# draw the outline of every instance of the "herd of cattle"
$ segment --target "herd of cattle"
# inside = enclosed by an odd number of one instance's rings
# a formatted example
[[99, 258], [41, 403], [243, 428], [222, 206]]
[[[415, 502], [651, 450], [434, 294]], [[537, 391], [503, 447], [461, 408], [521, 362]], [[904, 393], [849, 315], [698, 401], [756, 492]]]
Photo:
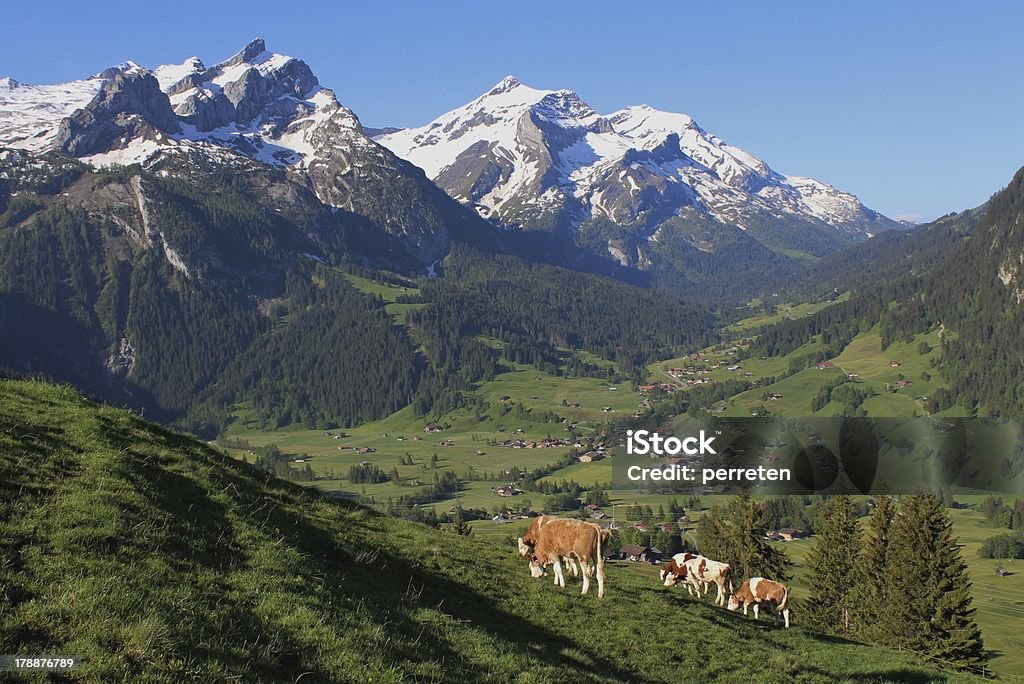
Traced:
[[[543, 577], [547, 566], [553, 567], [556, 586], [566, 587], [563, 564], [573, 576], [582, 576], [582, 595], [588, 594], [590, 586], [590, 578], [596, 576], [599, 598], [604, 596], [605, 571], [602, 544], [609, 542], [611, 532], [594, 523], [543, 515], [534, 519], [526, 533], [518, 541], [519, 553], [529, 560], [531, 576], [535, 578]], [[754, 618], [758, 619], [760, 606], [773, 607], [776, 624], [781, 613], [787, 629], [790, 625], [789, 588], [782, 583], [760, 577], [747, 578], [736, 591], [732, 586], [730, 565], [691, 553], [678, 553], [663, 565], [659, 577], [667, 588], [682, 582], [692, 597], [707, 596], [711, 584], [717, 587], [716, 604], [734, 612], [742, 606], [744, 615], [753, 607]]]

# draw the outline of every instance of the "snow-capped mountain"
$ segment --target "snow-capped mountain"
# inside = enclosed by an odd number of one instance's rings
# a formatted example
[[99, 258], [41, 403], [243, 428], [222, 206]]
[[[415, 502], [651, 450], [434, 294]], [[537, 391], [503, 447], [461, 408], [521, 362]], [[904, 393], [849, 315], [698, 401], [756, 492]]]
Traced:
[[603, 116], [569, 90], [534, 90], [510, 75], [482, 96], [422, 127], [381, 134], [375, 140], [424, 169], [429, 177], [460, 202], [474, 207], [483, 216], [506, 225], [577, 227], [588, 219], [605, 218], [637, 232], [639, 237], [658, 240], [659, 228], [670, 217], [696, 214], [761, 234], [765, 224], [789, 223], [855, 240], [899, 225], [864, 206], [856, 197], [815, 179], [779, 174], [762, 160], [709, 134], [687, 115], [660, 111], [644, 105], [628, 107]]
[[389, 233], [409, 239], [426, 259], [435, 259], [446, 246], [452, 213], [463, 213], [418, 170], [366, 136], [355, 114], [339, 103], [333, 91], [321, 86], [309, 66], [301, 60], [267, 50], [263, 39], [255, 39], [229, 59], [207, 68], [199, 57], [149, 70], [129, 61], [83, 80], [52, 86], [24, 85], [9, 77], [0, 79], [0, 146], [36, 154], [53, 151], [78, 158], [96, 168], [140, 164], [146, 169], [170, 172], [194, 163], [231, 165], [256, 163], [284, 169], [298, 181], [311, 187], [319, 200], [331, 207], [367, 217]]

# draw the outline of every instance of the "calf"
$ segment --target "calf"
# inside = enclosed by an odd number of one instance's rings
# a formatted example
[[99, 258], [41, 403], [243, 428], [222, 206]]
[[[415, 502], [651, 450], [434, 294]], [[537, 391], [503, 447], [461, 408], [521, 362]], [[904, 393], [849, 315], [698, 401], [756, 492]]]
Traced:
[[735, 612], [742, 604], [744, 615], [747, 615], [748, 607], [752, 605], [755, 621], [759, 615], [759, 606], [763, 604], [774, 606], [774, 623], [778, 624], [779, 612], [783, 615], [786, 629], [790, 627], [790, 610], [788, 606], [788, 586], [778, 582], [759, 577], [754, 577], [744, 581], [738, 590], [729, 599], [727, 609]]
[[[553, 565], [556, 585], [566, 587], [561, 562], [564, 557], [574, 558], [579, 561], [583, 578], [582, 594], [588, 594], [591, 574], [595, 574], [598, 582], [598, 596], [603, 598], [605, 574], [601, 544], [610, 538], [610, 532], [594, 524], [575, 520], [555, 518], [545, 516], [546, 520], [535, 520], [524, 536], [518, 540], [520, 552], [527, 550], [527, 556], [530, 560], [531, 575], [538, 577], [542, 575], [546, 565]], [[591, 571], [591, 562], [596, 572]]]

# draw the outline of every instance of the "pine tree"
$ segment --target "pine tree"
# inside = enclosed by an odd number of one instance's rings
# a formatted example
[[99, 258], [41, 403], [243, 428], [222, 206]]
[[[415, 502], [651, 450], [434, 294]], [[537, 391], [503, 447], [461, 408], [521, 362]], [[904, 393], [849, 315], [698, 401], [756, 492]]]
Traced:
[[959, 665], [978, 664], [984, 657], [984, 648], [980, 631], [973, 619], [974, 610], [971, 606], [970, 584], [957, 541], [952, 534], [952, 526], [940, 497], [934, 495], [916, 494], [905, 498], [893, 523], [889, 554], [891, 568], [899, 568], [900, 572], [891, 573], [893, 590], [892, 603], [896, 609], [895, 635], [904, 646]]
[[701, 554], [713, 559], [729, 563], [732, 568], [732, 576], [738, 581], [742, 578], [761, 576], [783, 582], [791, 577], [787, 571], [792, 564], [785, 552], [772, 546], [765, 538], [767, 525], [760, 507], [747, 493], [739, 496], [726, 507], [724, 515], [717, 507], [713, 507], [700, 521], [697, 531]]
[[851, 624], [851, 591], [855, 585], [857, 574], [856, 561], [860, 548], [860, 532], [852, 498], [847, 495], [839, 495], [826, 500], [820, 511], [815, 544], [807, 559], [810, 596], [806, 608], [808, 623], [823, 631], [837, 634], [850, 632]]
[[462, 506], [456, 506], [454, 514], [454, 519], [450, 529], [455, 533], [462, 536], [470, 536], [472, 533], [472, 529], [468, 523], [464, 520]]
[[896, 507], [892, 498], [882, 496], [875, 502], [858, 562], [858, 574], [851, 601], [854, 631], [861, 639], [878, 643], [893, 645], [891, 627], [895, 618], [892, 613], [891, 592], [889, 572], [889, 547]]

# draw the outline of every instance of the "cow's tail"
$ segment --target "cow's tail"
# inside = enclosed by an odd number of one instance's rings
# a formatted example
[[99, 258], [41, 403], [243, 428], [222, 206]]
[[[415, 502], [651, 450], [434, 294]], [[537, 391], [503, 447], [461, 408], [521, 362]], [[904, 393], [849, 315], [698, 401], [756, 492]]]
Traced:
[[788, 608], [789, 588], [784, 585], [783, 588], [783, 596], [778, 608], [780, 612]]

